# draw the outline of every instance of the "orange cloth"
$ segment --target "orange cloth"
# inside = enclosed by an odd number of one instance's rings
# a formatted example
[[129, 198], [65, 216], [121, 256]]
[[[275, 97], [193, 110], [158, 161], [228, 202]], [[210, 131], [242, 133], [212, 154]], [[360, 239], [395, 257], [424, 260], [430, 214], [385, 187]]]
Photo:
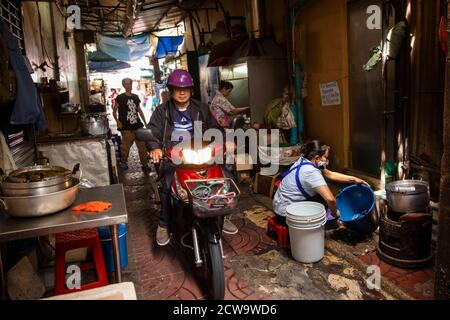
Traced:
[[80, 212], [103, 212], [108, 210], [112, 208], [112, 204], [108, 202], [98, 201], [92, 201], [84, 203], [83, 203], [76, 206], [72, 208], [72, 211]]

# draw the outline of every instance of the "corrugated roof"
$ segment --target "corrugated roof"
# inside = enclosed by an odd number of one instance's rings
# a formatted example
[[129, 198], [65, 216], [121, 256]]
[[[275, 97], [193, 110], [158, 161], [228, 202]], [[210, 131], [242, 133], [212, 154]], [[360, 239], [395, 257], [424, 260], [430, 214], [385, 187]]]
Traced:
[[[122, 34], [126, 36], [143, 32], [153, 32], [178, 26], [188, 14], [189, 10], [194, 10], [202, 5], [205, 0], [86, 0], [77, 2], [81, 9], [81, 16], [82, 28], [88, 30], [94, 30], [98, 32], [110, 34]], [[72, 1], [58, 0], [60, 4], [68, 5]]]

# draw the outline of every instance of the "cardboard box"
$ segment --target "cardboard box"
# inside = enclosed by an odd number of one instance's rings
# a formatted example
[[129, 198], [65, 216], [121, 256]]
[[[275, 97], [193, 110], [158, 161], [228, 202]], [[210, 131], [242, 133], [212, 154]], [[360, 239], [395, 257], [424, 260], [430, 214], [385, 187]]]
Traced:
[[246, 153], [247, 154], [237, 154], [236, 159], [236, 171], [248, 171], [253, 169], [253, 165], [252, 158], [250, 155]]
[[264, 195], [270, 198], [273, 198], [274, 194], [274, 186], [277, 175], [272, 176], [268, 176], [257, 173], [255, 177], [255, 181], [253, 185], [253, 192], [255, 193]]

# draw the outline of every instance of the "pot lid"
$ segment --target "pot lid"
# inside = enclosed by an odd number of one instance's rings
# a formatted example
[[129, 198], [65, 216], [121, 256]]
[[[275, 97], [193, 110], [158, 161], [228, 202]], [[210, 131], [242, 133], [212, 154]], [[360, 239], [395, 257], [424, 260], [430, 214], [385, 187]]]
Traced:
[[429, 191], [429, 185], [427, 182], [418, 180], [402, 180], [400, 181], [396, 181], [391, 183], [386, 186], [386, 191], [390, 193], [396, 193], [408, 195], [413, 195], [417, 194], [426, 193]]
[[9, 182], [18, 183], [27, 183], [34, 182], [47, 181], [55, 179], [61, 177], [66, 176], [71, 177], [72, 171], [62, 167], [56, 166], [32, 166], [18, 169], [14, 171], [9, 174], [5, 181]]

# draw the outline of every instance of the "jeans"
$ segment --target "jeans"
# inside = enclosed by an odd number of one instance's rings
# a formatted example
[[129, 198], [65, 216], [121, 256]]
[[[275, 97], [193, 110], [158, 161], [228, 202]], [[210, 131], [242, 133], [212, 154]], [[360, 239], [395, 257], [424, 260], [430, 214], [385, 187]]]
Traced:
[[174, 176], [175, 169], [172, 167], [168, 167], [164, 169], [162, 183], [163, 185], [161, 197], [161, 209], [160, 214], [159, 225], [162, 227], [168, 228], [170, 224], [171, 198], [171, 186]]

